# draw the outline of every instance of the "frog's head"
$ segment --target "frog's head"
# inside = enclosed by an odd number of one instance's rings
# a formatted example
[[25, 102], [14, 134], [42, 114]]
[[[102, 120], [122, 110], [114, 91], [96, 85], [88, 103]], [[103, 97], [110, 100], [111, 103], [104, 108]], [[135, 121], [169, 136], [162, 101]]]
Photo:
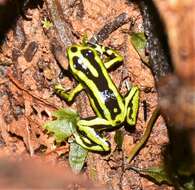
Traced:
[[[79, 44], [80, 45], [76, 44], [78, 45], [73, 45], [67, 48], [67, 55], [70, 65], [72, 60], [77, 58], [78, 60], [80, 57], [80, 61], [82, 58], [82, 61], [86, 60], [90, 62], [93, 62], [95, 56], [95, 52], [94, 52], [93, 48], [86, 46], [81, 45]], [[82, 64], [81, 61], [80, 64]]]
[[69, 61], [69, 65], [72, 72], [76, 74], [78, 72], [88, 74], [92, 73], [91, 74], [97, 77], [98, 75], [98, 71], [97, 73], [96, 67], [98, 67], [98, 60], [101, 61], [98, 59], [99, 60], [94, 59], [97, 58], [96, 55], [95, 50], [92, 48], [87, 46], [79, 45], [71, 45], [67, 50], [67, 56]]
[[70, 61], [72, 57], [77, 55], [80, 54], [80, 48], [82, 48], [78, 45], [73, 45], [67, 48], [67, 56], [69, 61]]

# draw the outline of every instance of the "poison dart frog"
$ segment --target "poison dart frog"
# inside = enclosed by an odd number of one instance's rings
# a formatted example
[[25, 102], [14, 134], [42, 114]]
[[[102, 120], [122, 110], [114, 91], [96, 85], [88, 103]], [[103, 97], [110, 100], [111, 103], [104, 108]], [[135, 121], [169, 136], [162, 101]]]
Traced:
[[77, 86], [73, 90], [68, 92], [59, 84], [55, 85], [54, 89], [56, 93], [67, 101], [71, 102], [77, 94], [83, 90], [85, 91], [89, 99], [91, 106], [97, 116], [83, 119], [79, 119], [77, 123], [77, 129], [78, 135], [75, 135], [75, 139], [77, 143], [86, 149], [93, 151], [110, 151], [110, 144], [106, 138], [102, 136], [102, 131], [109, 130], [113, 130], [119, 128], [125, 122], [131, 126], [136, 124], [136, 119], [139, 106], [139, 90], [137, 86], [133, 86], [127, 94], [123, 97], [112, 80], [107, 70], [114, 66], [118, 63], [123, 61], [123, 57], [114, 50], [110, 48], [97, 44], [85, 43], [87, 44], [79, 44], [70, 46], [67, 50], [67, 55], [69, 62], [69, 68], [71, 72], [74, 77], [78, 82]]

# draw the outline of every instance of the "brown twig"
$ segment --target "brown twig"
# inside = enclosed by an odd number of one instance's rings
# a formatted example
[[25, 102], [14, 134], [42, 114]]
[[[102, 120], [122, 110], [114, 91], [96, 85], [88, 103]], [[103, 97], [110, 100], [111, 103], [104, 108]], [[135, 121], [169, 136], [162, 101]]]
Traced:
[[32, 93], [28, 90], [23, 87], [18, 80], [15, 79], [11, 73], [10, 69], [9, 71], [8, 69], [7, 75], [9, 79], [16, 87], [25, 92], [29, 95], [36, 99], [37, 100], [45, 105], [46, 105], [55, 109], [59, 109], [59, 108], [46, 100], [43, 99]]
[[100, 43], [102, 42], [109, 37], [110, 34], [123, 25], [129, 22], [131, 18], [130, 17], [129, 18], [127, 13], [123, 13], [119, 15], [114, 19], [114, 20], [104, 25], [100, 31], [92, 37], [89, 41], [91, 43]]
[[65, 17], [63, 13], [63, 8], [61, 4], [58, 0], [45, 0], [46, 5], [47, 9], [49, 12], [50, 17], [56, 29], [58, 36], [60, 40], [64, 46], [65, 47], [70, 46], [74, 40], [74, 36], [72, 32], [72, 27], [68, 20]]

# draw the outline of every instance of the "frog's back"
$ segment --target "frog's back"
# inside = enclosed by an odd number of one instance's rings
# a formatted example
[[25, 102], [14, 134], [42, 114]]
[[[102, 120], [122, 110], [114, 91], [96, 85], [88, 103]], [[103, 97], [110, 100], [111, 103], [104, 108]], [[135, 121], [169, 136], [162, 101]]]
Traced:
[[96, 114], [108, 119], [114, 119], [122, 110], [124, 106], [118, 103], [122, 102], [122, 98], [113, 82], [112, 81], [100, 57], [96, 51], [92, 48], [75, 45], [70, 47], [67, 51], [70, 67], [71, 71], [76, 79], [82, 84], [86, 92], [90, 99], [91, 104]]

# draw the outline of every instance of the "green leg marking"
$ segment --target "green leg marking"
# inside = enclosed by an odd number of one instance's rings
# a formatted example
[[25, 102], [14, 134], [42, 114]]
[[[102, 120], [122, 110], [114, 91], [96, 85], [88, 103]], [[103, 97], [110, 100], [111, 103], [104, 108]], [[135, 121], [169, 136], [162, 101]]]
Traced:
[[55, 93], [59, 95], [59, 96], [63, 98], [67, 101], [69, 102], [73, 100], [76, 95], [81, 91], [83, 90], [83, 86], [80, 84], [79, 84], [70, 92], [66, 92], [66, 91], [60, 84], [56, 84], [58, 85], [55, 85], [54, 89]]
[[109, 69], [115, 65], [115, 64], [119, 64], [118, 63], [123, 61], [123, 57], [120, 55], [114, 50], [110, 48], [106, 47], [103, 49], [105, 50], [104, 53], [110, 60], [108, 60], [108, 61], [104, 63], [106, 68]]
[[75, 139], [78, 144], [84, 148], [91, 151], [96, 151], [100, 152], [101, 151], [106, 151], [102, 148], [103, 147], [97, 144], [93, 143], [92, 143], [89, 145], [86, 144], [84, 139], [85, 138], [78, 135], [74, 137], [76, 138]]
[[109, 127], [113, 128], [114, 125], [115, 127], [115, 123], [113, 122], [112, 124], [112, 121], [109, 121], [103, 118], [98, 117], [90, 120], [85, 119], [87, 120], [82, 119], [78, 121], [77, 125], [86, 126], [93, 128], [98, 131], [103, 131], [101, 130], [108, 129]]
[[104, 63], [107, 70], [108, 69], [110, 68], [119, 62], [122, 62], [123, 61], [123, 57], [122, 56], [118, 54], [118, 52], [108, 47], [105, 47], [101, 45], [97, 44], [93, 44], [94, 47], [93, 48], [98, 52], [99, 52], [100, 55], [103, 55], [107, 56], [109, 60]]
[[125, 98], [125, 104], [126, 116], [126, 120], [129, 125], [135, 125], [136, 123], [136, 119], [138, 111], [139, 105], [139, 91], [138, 87], [132, 87], [130, 91], [126, 97]]
[[123, 57], [120, 55], [115, 51], [111, 49], [107, 48], [106, 47], [106, 52], [107, 56], [111, 59], [110, 60], [104, 63], [106, 68], [109, 69], [115, 65], [115, 64], [119, 64], [118, 63], [123, 61]]
[[76, 138], [76, 142], [85, 148], [89, 150], [98, 151], [108, 151], [110, 150], [110, 146], [108, 142], [105, 138], [100, 137], [96, 130], [88, 126], [82, 125], [78, 122], [77, 124], [78, 126], [79, 132], [82, 132]]

